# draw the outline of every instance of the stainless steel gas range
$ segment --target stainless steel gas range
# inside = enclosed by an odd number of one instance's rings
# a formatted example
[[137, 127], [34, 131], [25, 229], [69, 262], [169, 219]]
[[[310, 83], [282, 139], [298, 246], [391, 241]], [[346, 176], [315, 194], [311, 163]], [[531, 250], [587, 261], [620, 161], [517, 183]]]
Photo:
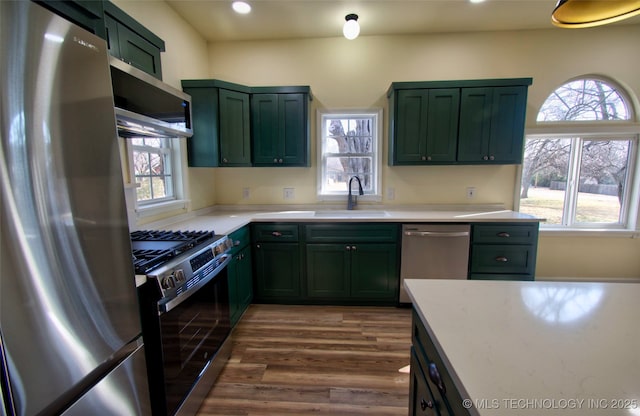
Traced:
[[233, 243], [225, 236], [203, 231], [136, 231], [131, 233], [134, 265], [138, 280], [142, 275], [148, 282], [139, 288], [142, 328], [146, 349], [151, 399], [154, 415], [194, 415], [229, 357], [229, 348], [225, 342], [230, 332], [228, 286], [226, 266], [231, 260], [229, 253]]

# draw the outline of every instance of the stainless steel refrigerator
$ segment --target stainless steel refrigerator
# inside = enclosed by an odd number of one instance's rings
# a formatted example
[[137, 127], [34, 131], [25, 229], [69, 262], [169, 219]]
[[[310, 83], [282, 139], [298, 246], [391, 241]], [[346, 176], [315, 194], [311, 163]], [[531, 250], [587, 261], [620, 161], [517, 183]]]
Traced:
[[105, 41], [58, 17], [31, 1], [0, 1], [0, 141], [1, 207], [0, 298], [0, 378], [3, 405], [0, 415], [150, 415], [148, 387], [126, 212], [109, 65]]

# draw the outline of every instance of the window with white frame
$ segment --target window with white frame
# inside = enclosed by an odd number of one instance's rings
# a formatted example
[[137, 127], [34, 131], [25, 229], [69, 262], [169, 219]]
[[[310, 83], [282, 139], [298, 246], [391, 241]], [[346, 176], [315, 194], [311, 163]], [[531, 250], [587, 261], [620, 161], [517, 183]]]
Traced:
[[[357, 176], [360, 180], [365, 196], [372, 199], [379, 198], [380, 179], [379, 174], [381, 154], [380, 146], [381, 138], [379, 138], [381, 117], [380, 111], [360, 111], [356, 112], [343, 111], [339, 112], [321, 112], [319, 118], [319, 180], [318, 194], [322, 199], [329, 199], [333, 196], [345, 196], [348, 192], [348, 185], [351, 178]], [[352, 183], [355, 192], [357, 185]]]
[[141, 205], [166, 201], [175, 199], [174, 188], [174, 177], [172, 169], [172, 156], [171, 139], [165, 138], [133, 138], [129, 141], [132, 154], [133, 176], [137, 187], [136, 192], [136, 196], [137, 202]]
[[537, 116], [538, 126], [526, 135], [520, 194], [520, 211], [548, 219], [542, 227], [563, 228], [627, 228], [630, 224], [630, 213], [637, 212], [637, 197], [633, 190], [638, 187], [632, 183], [639, 180], [635, 174], [638, 146], [637, 124], [633, 123], [633, 115], [630, 103], [623, 91], [608, 80], [589, 77], [572, 80], [556, 89], [543, 104]]

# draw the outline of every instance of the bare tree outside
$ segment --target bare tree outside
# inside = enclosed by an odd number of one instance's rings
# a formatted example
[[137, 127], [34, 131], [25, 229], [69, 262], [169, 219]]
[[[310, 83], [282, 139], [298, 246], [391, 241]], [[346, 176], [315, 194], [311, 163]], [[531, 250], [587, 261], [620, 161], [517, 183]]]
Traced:
[[[526, 140], [521, 185], [521, 211], [552, 218], [549, 223], [560, 223], [566, 210], [565, 203], [573, 204], [575, 213], [570, 222], [619, 222], [622, 208], [632, 139], [625, 139], [601, 137], [585, 139], [576, 134], [576, 137], [558, 137], [530, 138]], [[627, 105], [622, 95], [605, 81], [597, 79], [582, 79], [567, 83], [556, 90], [548, 97], [537, 116], [538, 123], [571, 122], [588, 122], [629, 120], [630, 116]], [[575, 197], [565, 195], [570, 183], [577, 187]], [[574, 178], [570, 168], [572, 163], [579, 163]], [[599, 207], [595, 210], [590, 206], [597, 203]], [[532, 195], [532, 186], [536, 195]]]

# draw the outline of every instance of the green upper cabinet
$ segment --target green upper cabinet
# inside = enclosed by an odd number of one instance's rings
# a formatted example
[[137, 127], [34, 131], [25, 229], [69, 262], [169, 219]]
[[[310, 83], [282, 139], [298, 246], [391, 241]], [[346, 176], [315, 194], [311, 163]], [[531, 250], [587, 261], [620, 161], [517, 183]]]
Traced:
[[103, 2], [99, 1], [83, 0], [70, 0], [66, 1], [56, 0], [44, 0], [35, 2], [44, 6], [59, 15], [100, 37], [106, 40], [106, 32], [104, 22], [104, 13]]
[[108, 1], [90, 0], [38, 0], [37, 2], [61, 16], [106, 40], [108, 45], [109, 54], [157, 78], [162, 80], [161, 59], [161, 52], [165, 51], [165, 42], [112, 3]]
[[217, 80], [182, 80], [182, 86], [184, 91], [192, 97], [192, 127], [194, 134], [187, 142], [188, 156], [188, 162], [191, 167], [228, 167], [251, 166], [250, 139], [250, 96], [248, 87]]
[[390, 118], [389, 165], [467, 164], [521, 164], [524, 134], [527, 88], [532, 82], [531, 78], [499, 79], [456, 81], [406, 82], [393, 83], [388, 91]]
[[527, 90], [527, 86], [509, 86], [507, 87], [463, 88], [462, 93], [460, 113], [460, 124], [458, 154], [458, 162], [476, 163], [515, 164], [521, 163], [524, 135], [524, 130]]
[[221, 166], [251, 166], [249, 103], [249, 94], [231, 90], [221, 89], [219, 95], [219, 116], [220, 134], [219, 138], [220, 146]]
[[446, 89], [432, 89], [398, 90], [392, 110], [395, 123], [395, 129], [392, 133], [392, 157], [391, 164], [425, 164], [449, 162], [454, 162], [456, 157], [456, 137], [458, 130], [459, 89]]
[[111, 55], [122, 60], [139, 69], [150, 74], [158, 79], [162, 79], [161, 58], [159, 54], [165, 50], [165, 42], [143, 26], [120, 9], [110, 2], [104, 2], [104, 21], [109, 51]]
[[310, 97], [309, 87], [290, 87], [293, 89], [298, 88], [302, 92], [290, 92], [286, 93], [278, 92], [279, 87], [252, 88], [255, 92], [251, 96], [252, 154], [254, 166], [309, 166], [309, 158], [308, 102]]

